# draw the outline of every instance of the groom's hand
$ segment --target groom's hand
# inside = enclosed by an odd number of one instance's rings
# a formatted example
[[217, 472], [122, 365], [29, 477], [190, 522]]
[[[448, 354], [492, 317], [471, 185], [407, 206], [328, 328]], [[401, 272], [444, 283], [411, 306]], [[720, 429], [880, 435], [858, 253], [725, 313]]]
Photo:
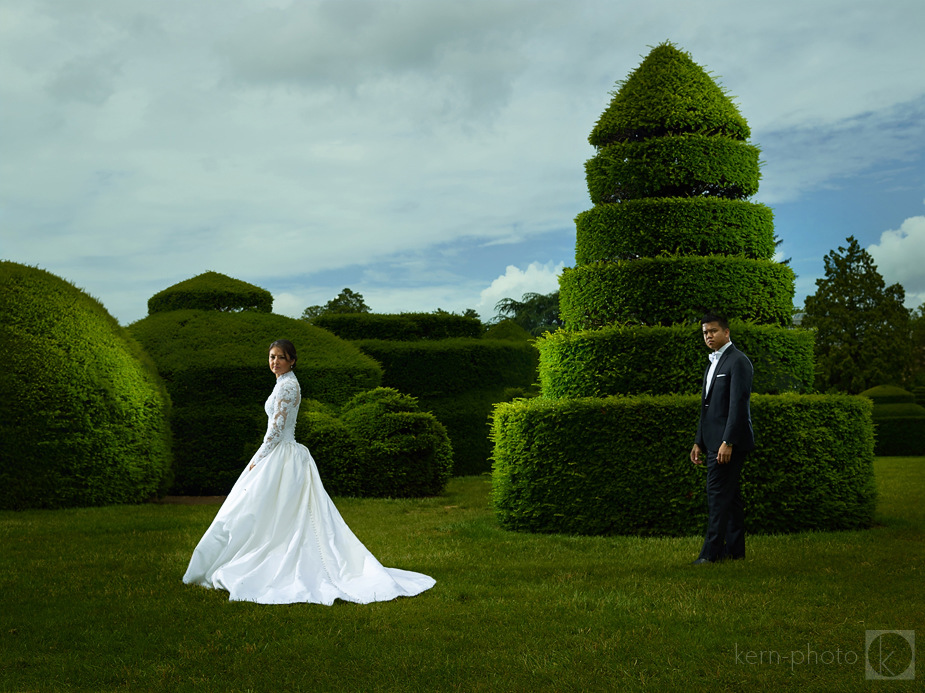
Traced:
[[717, 454], [717, 464], [724, 464], [728, 463], [731, 459], [732, 455], [732, 447], [726, 444], [725, 440], [721, 445]]
[[702, 451], [696, 443], [694, 445], [690, 453], [690, 458], [692, 462], [696, 465], [702, 464], [702, 458], [701, 460]]

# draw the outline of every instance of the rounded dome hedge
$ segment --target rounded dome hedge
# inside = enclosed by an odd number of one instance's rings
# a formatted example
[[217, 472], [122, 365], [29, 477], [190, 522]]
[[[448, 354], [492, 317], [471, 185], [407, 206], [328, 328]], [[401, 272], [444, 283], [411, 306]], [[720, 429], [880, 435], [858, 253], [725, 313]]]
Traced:
[[353, 397], [342, 409], [342, 420], [360, 442], [356, 463], [358, 470], [356, 475], [360, 482], [360, 495], [382, 497], [413, 497], [441, 494], [452, 472], [453, 454], [451, 443], [444, 427], [431, 413], [420, 411], [416, 398], [403, 394], [392, 388], [378, 388]]
[[148, 302], [149, 314], [184, 309], [192, 309], [226, 311], [237, 311], [248, 310], [269, 313], [272, 308], [273, 297], [270, 292], [252, 284], [215, 272], [209, 271], [169, 287], [151, 297]]
[[65, 280], [43, 270], [5, 261], [0, 263], [0, 349], [5, 357], [0, 379], [0, 507], [10, 509], [68, 507], [140, 502], [158, 494], [169, 483], [171, 460], [168, 418], [169, 398], [149, 358], [100, 303]]

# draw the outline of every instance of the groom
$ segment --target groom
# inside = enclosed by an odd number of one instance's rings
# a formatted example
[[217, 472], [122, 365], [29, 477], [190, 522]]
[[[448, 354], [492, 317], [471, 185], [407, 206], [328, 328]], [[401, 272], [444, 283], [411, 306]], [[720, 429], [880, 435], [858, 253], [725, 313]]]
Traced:
[[709, 517], [705, 540], [699, 557], [693, 564], [704, 564], [726, 559], [739, 559], [745, 557], [744, 504], [740, 488], [740, 476], [746, 453], [755, 448], [750, 413], [750, 396], [754, 369], [747, 356], [732, 345], [727, 319], [710, 312], [700, 320], [705, 344], [711, 349], [710, 364], [704, 376], [699, 425], [690, 458], [694, 464], [701, 465], [705, 453], [707, 468], [707, 493]]

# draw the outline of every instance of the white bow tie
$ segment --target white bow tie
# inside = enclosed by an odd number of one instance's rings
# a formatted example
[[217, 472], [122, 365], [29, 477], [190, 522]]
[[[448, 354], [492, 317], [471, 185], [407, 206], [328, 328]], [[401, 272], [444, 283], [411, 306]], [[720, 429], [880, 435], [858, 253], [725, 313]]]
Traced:
[[720, 359], [722, 355], [719, 351], [710, 353], [708, 357], [710, 361], [715, 363], [716, 362]]

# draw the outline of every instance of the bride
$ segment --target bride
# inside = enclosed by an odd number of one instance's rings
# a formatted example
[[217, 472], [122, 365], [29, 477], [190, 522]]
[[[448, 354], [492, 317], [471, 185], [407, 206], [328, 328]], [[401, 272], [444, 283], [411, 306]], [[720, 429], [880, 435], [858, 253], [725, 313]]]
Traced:
[[267, 432], [262, 445], [241, 474], [193, 554], [183, 579], [184, 583], [227, 590], [231, 599], [269, 604], [308, 602], [330, 605], [337, 599], [363, 604], [419, 594], [433, 586], [436, 580], [423, 574], [382, 566], [350, 530], [324, 489], [315, 464], [307, 448], [295, 441], [294, 431], [301, 398], [299, 384], [292, 369], [296, 362], [295, 346], [287, 340], [277, 340], [270, 345], [269, 365], [278, 380], [264, 407], [269, 418]]

